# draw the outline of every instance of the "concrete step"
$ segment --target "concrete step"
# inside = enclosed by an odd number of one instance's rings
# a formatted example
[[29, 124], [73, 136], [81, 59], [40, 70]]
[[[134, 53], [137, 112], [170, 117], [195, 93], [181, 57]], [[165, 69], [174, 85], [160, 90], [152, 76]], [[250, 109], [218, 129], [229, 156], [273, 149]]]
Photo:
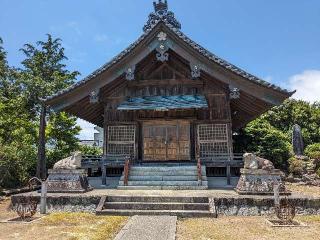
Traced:
[[117, 189], [120, 190], [207, 190], [208, 188], [208, 186], [118, 186]]
[[134, 170], [143, 171], [147, 171], [151, 172], [152, 171], [156, 172], [163, 171], [178, 171], [182, 169], [191, 171], [196, 170], [197, 170], [197, 166], [164, 166], [158, 165], [160, 166], [132, 166], [130, 169], [134, 171]]
[[141, 210], [195, 210], [208, 211], [209, 209], [209, 204], [207, 203], [177, 203], [165, 202], [167, 203], [159, 202], [106, 202], [105, 206], [104, 204], [104, 209], [120, 209]]
[[[199, 186], [199, 182], [197, 181], [128, 181], [128, 186]], [[202, 181], [201, 184], [203, 186], [208, 186], [208, 185], [207, 181]], [[124, 182], [123, 181], [119, 181], [119, 186], [124, 186]]]
[[207, 203], [209, 202], [207, 197], [181, 197], [161, 196], [109, 196], [106, 198], [106, 202], [110, 203], [115, 202], [135, 202], [156, 203], [160, 203], [158, 202], [165, 203]]
[[[196, 175], [192, 175], [174, 176], [158, 176], [154, 175], [148, 176], [138, 176], [130, 174], [129, 179], [127, 180], [132, 181], [198, 181], [198, 176]], [[202, 180], [204, 181], [208, 180], [206, 176], [202, 176]], [[122, 176], [120, 180], [122, 181], [124, 180], [124, 176]]]
[[[187, 176], [193, 175], [197, 175], [197, 171], [186, 171], [182, 170], [176, 171], [171, 171], [173, 170], [154, 172], [156, 171], [142, 171], [134, 170], [130, 169], [130, 173], [129, 171], [130, 176], [182, 176], [189, 175]], [[204, 176], [206, 175], [205, 172], [202, 172], [203, 177]]]
[[119, 215], [123, 216], [144, 215], [166, 215], [182, 217], [216, 217], [216, 214], [210, 212], [210, 211], [190, 210], [143, 210], [123, 209], [103, 209], [105, 210], [97, 211], [96, 214], [99, 215]]

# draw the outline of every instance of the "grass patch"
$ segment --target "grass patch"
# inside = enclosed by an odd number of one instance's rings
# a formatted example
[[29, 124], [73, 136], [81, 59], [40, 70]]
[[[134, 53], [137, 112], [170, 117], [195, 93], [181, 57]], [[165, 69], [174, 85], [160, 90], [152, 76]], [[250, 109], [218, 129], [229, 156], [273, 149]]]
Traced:
[[113, 239], [116, 233], [123, 227], [127, 220], [127, 217], [117, 216], [97, 216], [93, 214], [87, 213], [54, 213], [44, 218], [41, 222], [42, 225], [50, 227], [64, 227], [63, 231], [68, 237], [68, 239], [77, 240], [83, 239], [98, 240]]
[[298, 220], [308, 223], [306, 222], [315, 223], [319, 223], [320, 225], [320, 215], [311, 215], [309, 216], [298, 216], [295, 218], [300, 219]]
[[300, 193], [306, 195], [317, 197], [320, 197], [320, 187], [314, 186], [303, 185], [299, 185], [295, 183], [286, 183], [286, 185], [287, 189], [293, 192]]
[[310, 240], [319, 239], [320, 231], [320, 216], [303, 216], [301, 217], [297, 217], [296, 219], [305, 223], [310, 227], [306, 228], [273, 228], [268, 225], [266, 221], [266, 217], [221, 217], [217, 219], [202, 218], [186, 219], [181, 219], [178, 221], [177, 232], [177, 240], [194, 240], [192, 239], [201, 240], [233, 240], [237, 239], [242, 240], [242, 239], [249, 240], [275, 240], [273, 239], [282, 240]]

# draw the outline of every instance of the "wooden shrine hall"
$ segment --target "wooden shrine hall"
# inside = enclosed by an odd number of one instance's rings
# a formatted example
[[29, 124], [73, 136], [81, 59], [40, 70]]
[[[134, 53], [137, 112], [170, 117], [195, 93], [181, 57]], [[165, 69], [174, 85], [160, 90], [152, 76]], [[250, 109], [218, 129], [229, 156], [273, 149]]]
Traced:
[[[125, 50], [93, 73], [70, 87], [46, 99], [44, 103], [55, 111], [64, 111], [96, 125], [104, 128], [104, 155], [97, 163], [103, 177], [102, 182], [106, 183], [106, 175], [114, 173], [122, 174], [119, 185], [125, 187], [149, 186], [151, 188], [157, 186], [156, 181], [163, 187], [165, 172], [169, 172], [173, 183], [167, 186], [183, 186], [191, 172], [195, 171], [196, 180], [205, 180], [207, 176], [224, 176], [227, 180], [227, 185], [231, 184], [231, 177], [237, 175], [242, 164], [241, 157], [233, 153], [233, 133], [274, 106], [280, 104], [293, 94], [254, 76], [218, 57], [193, 41], [181, 32], [181, 25], [175, 17], [173, 12], [169, 11], [167, 1], [154, 2], [154, 11], [150, 14], [147, 22], [143, 28], [143, 34]], [[84, 162], [84, 167], [92, 170], [89, 162]], [[157, 170], [162, 173], [157, 179]]]

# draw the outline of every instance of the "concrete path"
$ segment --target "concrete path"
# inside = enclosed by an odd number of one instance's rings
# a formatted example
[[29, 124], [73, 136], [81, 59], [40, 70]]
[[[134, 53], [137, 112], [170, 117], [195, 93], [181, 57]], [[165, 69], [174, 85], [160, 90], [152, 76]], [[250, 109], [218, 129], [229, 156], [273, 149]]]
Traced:
[[116, 237], [115, 240], [171, 240], [175, 240], [176, 229], [176, 225], [177, 217], [175, 216], [134, 216], [129, 219], [127, 224], [121, 230]]

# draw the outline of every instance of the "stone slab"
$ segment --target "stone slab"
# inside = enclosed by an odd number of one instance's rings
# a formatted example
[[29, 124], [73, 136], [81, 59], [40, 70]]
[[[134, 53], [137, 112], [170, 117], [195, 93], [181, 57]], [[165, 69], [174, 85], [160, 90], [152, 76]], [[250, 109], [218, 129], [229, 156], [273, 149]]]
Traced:
[[127, 224], [121, 230], [116, 237], [115, 240], [138, 240], [136, 239], [143, 240], [175, 240], [177, 216], [134, 216], [129, 219]]
[[88, 180], [87, 175], [84, 169], [71, 169], [73, 170], [65, 169], [53, 169], [49, 170], [49, 175], [47, 181], [47, 189], [48, 193], [82, 193], [93, 190], [93, 189], [89, 184]]
[[291, 192], [287, 191], [281, 177], [281, 171], [276, 169], [272, 170], [254, 169], [241, 169], [241, 175], [236, 188], [237, 193], [244, 195], [274, 195], [274, 186], [279, 184], [279, 190], [280, 194], [284, 194], [289, 195]]

